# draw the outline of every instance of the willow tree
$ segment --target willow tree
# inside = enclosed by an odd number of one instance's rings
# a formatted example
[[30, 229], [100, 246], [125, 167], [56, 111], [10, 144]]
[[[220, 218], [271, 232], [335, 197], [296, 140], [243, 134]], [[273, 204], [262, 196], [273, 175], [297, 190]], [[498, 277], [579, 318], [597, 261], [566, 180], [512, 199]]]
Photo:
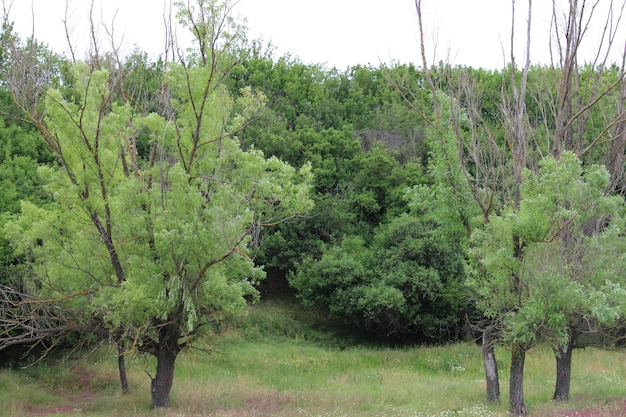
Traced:
[[[624, 203], [622, 197], [606, 196], [610, 175], [604, 167], [596, 165], [584, 166], [574, 153], [567, 151], [558, 159], [551, 157], [541, 161], [538, 173], [525, 169], [521, 190], [519, 210], [506, 209], [503, 215], [492, 215], [491, 222], [472, 234], [472, 253], [477, 268], [469, 282], [479, 295], [479, 306], [486, 315], [499, 318], [502, 324], [501, 337], [506, 345], [519, 344], [530, 348], [540, 340], [546, 341], [560, 352], [557, 373], [568, 373], [559, 377], [555, 393], [561, 401], [569, 395], [569, 372], [571, 364], [571, 345], [584, 337], [601, 338], [606, 329], [620, 325], [624, 316], [624, 277], [620, 270], [624, 265], [619, 253], [623, 250], [624, 240], [620, 235], [623, 230]], [[521, 290], [511, 286], [510, 275], [517, 276]], [[521, 254], [516, 254], [515, 235], [524, 249]]]
[[[599, 163], [605, 165], [611, 177], [610, 187], [606, 192], [624, 193], [624, 162], [626, 114], [624, 107], [624, 100], [626, 92], [626, 44], [623, 37], [623, 21], [626, 4], [625, 0], [612, 0], [604, 2], [585, 0], [567, 0], [565, 11], [560, 11], [557, 2], [553, 0], [552, 7], [550, 52], [552, 63], [544, 79], [549, 85], [537, 83], [533, 95], [543, 123], [537, 128], [538, 136], [546, 139], [545, 148], [557, 158], [565, 152], [572, 151], [586, 163]], [[568, 400], [569, 395], [572, 349], [608, 341], [598, 335], [602, 328], [595, 323], [590, 327], [588, 321], [571, 319], [569, 323], [568, 339], [566, 343], [554, 347], [557, 371], [553, 400]], [[580, 279], [581, 263], [587, 250], [587, 239], [581, 247], [581, 233], [570, 226], [560, 239], [563, 264], [570, 266], [570, 280], [577, 283]], [[590, 220], [584, 231], [588, 238], [602, 233], [606, 219], [600, 215], [594, 222]], [[580, 52], [590, 40], [594, 42], [593, 53], [583, 62]], [[594, 338], [580, 337], [591, 332], [597, 334]], [[599, 34], [595, 39], [590, 39], [594, 29]], [[612, 248], [615, 244], [603, 248], [604, 253]]]
[[[415, 0], [420, 34], [420, 44], [424, 75], [432, 95], [435, 118], [432, 124], [434, 142], [431, 165], [440, 185], [450, 189], [458, 216], [466, 228], [467, 236], [471, 236], [477, 224], [470, 213], [480, 209], [481, 222], [489, 224], [494, 213], [510, 204], [516, 211], [519, 207], [522, 173], [527, 164], [528, 144], [528, 118], [526, 112], [526, 99], [530, 61], [532, 2], [528, 0], [528, 8], [523, 66], [519, 68], [513, 48], [516, 35], [516, 1], [511, 0], [511, 51], [507, 74], [503, 71], [501, 83], [501, 101], [494, 116], [497, 127], [485, 120], [480, 105], [482, 98], [474, 90], [469, 72], [459, 70], [454, 73], [460, 74], [457, 86], [449, 74], [453, 72], [445, 68], [441, 75], [445, 79], [452, 104], [448, 112], [438, 97], [440, 93], [426, 59], [422, 20], [422, 0]], [[488, 402], [498, 401], [500, 396], [498, 367], [495, 359], [494, 344], [501, 320], [498, 316], [485, 314], [485, 324], [480, 326], [483, 334], [483, 354], [486, 375]], [[525, 414], [523, 386], [523, 375], [525, 356], [529, 346], [520, 343], [511, 343], [510, 399], [511, 413], [519, 415]], [[514, 256], [522, 257], [523, 247], [519, 237], [511, 236]], [[519, 276], [512, 269], [508, 278], [513, 291], [521, 291]], [[417, 96], [413, 94], [403, 93], [405, 98]]]
[[[481, 209], [484, 229], [476, 230], [468, 223], [468, 236], [487, 230], [495, 234], [505, 232], [493, 226], [510, 209], [516, 217], [520, 211], [522, 175], [525, 169], [537, 170], [541, 158], [550, 154], [559, 159], [566, 151], [573, 151], [587, 163], [605, 164], [612, 176], [612, 189], [623, 192], [624, 155], [624, 68], [625, 56], [621, 22], [626, 5], [623, 0], [602, 2], [587, 0], [552, 1], [550, 45], [554, 65], [544, 70], [531, 67], [532, 19], [532, 1], [526, 2], [528, 12], [525, 29], [525, 56], [520, 66], [516, 61], [513, 45], [517, 34], [515, 14], [519, 2], [511, 0], [511, 53], [505, 69], [494, 77], [499, 82], [488, 87], [490, 91], [501, 91], [500, 103], [489, 102], [489, 95], [480, 90], [487, 86], [474, 70], [442, 68], [442, 87], [433, 82], [438, 74], [433, 68], [429, 69], [425, 54], [423, 36], [420, 37], [425, 76], [433, 96], [432, 102], [436, 115], [440, 104], [436, 91], [439, 87], [458, 101], [458, 109], [449, 119], [438, 116], [433, 124], [455, 135], [454, 154], [433, 152], [435, 163], [452, 173], [461, 173], [467, 185], [461, 188], [458, 177], [449, 176], [442, 181], [451, 189], [459, 208], [474, 204]], [[511, 349], [510, 398], [511, 413], [518, 415], [525, 414], [523, 379], [525, 353], [534, 343], [531, 338], [509, 338], [505, 344]], [[501, 310], [497, 314], [492, 308], [487, 312], [497, 327], [514, 311], [519, 310], [525, 293], [521, 270], [510, 267], [507, 283], [515, 296], [502, 296]], [[495, 362], [486, 360], [494, 357], [489, 345], [495, 335], [494, 326], [485, 326], [485, 351], [488, 399], [497, 399], [498, 381]], [[529, 253], [519, 229], [511, 228], [504, 245], [512, 250], [512, 264], [523, 265], [539, 253]], [[595, 54], [585, 66], [579, 63], [582, 45], [593, 41]], [[560, 241], [561, 249], [569, 253], [577, 253], [580, 248], [574, 239], [569, 243], [566, 237]], [[422, 0], [415, 0], [420, 29], [422, 33]], [[410, 91], [402, 93], [408, 102], [419, 95]], [[563, 397], [559, 393], [561, 380], [558, 374], [554, 398]], [[564, 345], [556, 343], [557, 364]], [[446, 135], [436, 131], [434, 138], [444, 142]], [[597, 39], [592, 39], [593, 26], [601, 31]], [[571, 274], [570, 279], [575, 283], [580, 277]], [[472, 198], [468, 200], [465, 192], [469, 188]], [[600, 15], [603, 5], [607, 14]], [[421, 106], [413, 104], [418, 113]], [[451, 148], [444, 143], [441, 149]]]
[[541, 162], [541, 173], [528, 173], [524, 183], [524, 228], [534, 231], [533, 244], [527, 247], [525, 269], [530, 289], [535, 292], [525, 304], [533, 308], [520, 313], [527, 314], [525, 327], [536, 327], [539, 335], [552, 346], [556, 357], [556, 378], [553, 399], [557, 401], [569, 400], [572, 356], [573, 349], [590, 346], [614, 347], [617, 340], [616, 335], [623, 324], [625, 294], [624, 289], [623, 256], [625, 240], [623, 236], [624, 202], [622, 197], [609, 195], [610, 173], [602, 166], [591, 164], [584, 166], [571, 151], [565, 151], [558, 160], [549, 158]]
[[[256, 292], [253, 284], [265, 274], [252, 260], [261, 227], [287, 220], [309, 210], [308, 187], [310, 176], [307, 165], [299, 171], [282, 162], [254, 150], [243, 152], [235, 134], [264, 107], [264, 97], [248, 89], [235, 101], [221, 83], [230, 70], [239, 63], [247, 45], [244, 27], [233, 20], [229, 1], [199, 0], [177, 3], [179, 21], [193, 32], [195, 47], [183, 53], [177, 48], [163, 75], [161, 112], [144, 114], [119, 92], [120, 83], [113, 73], [91, 62], [75, 62], [71, 67], [71, 91], [49, 88], [43, 97], [43, 117], [32, 118], [59, 159], [58, 168], [47, 168], [48, 188], [57, 204], [45, 209], [25, 203], [20, 216], [8, 228], [17, 248], [30, 257], [40, 293], [64, 302], [66, 308], [81, 309], [84, 318], [128, 339], [132, 348], [155, 356], [156, 370], [151, 386], [153, 407], [169, 407], [176, 356], [219, 317], [242, 307]], [[149, 153], [138, 152], [137, 138], [149, 137]]]

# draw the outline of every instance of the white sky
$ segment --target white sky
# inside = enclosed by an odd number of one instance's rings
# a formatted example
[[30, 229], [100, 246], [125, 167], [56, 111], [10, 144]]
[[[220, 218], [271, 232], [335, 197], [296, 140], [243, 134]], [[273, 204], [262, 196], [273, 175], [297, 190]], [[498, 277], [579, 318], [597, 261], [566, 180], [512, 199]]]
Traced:
[[[235, 9], [236, 14], [247, 18], [250, 37], [273, 42], [278, 56], [289, 53], [307, 63], [319, 63], [342, 70], [357, 64], [377, 66], [381, 63], [399, 62], [404, 63], [413, 62], [421, 66], [414, 0], [240, 0]], [[422, 0], [429, 62], [444, 60], [454, 64], [488, 68], [501, 68], [510, 56], [511, 0]], [[116, 39], [123, 38], [123, 44], [128, 51], [135, 45], [155, 56], [163, 51], [163, 22], [164, 4], [170, 0], [94, 0], [97, 23], [102, 22], [115, 29]], [[7, 5], [12, 1], [11, 16], [17, 30], [23, 37], [31, 35], [34, 15], [35, 37], [60, 52], [66, 51], [66, 42], [63, 23], [66, 0], [1, 0]], [[533, 38], [531, 46], [532, 63], [548, 63], [549, 24], [552, 0], [537, 0], [533, 6]], [[77, 46], [82, 52], [88, 48], [88, 21], [90, 0], [69, 0], [69, 25], [72, 29], [72, 38], [83, 40]], [[523, 62], [527, 11], [527, 0], [517, 0], [516, 4], [517, 12], [516, 60]], [[593, 34], [583, 50], [588, 58], [599, 43], [599, 35]], [[594, 16], [597, 23], [592, 29], [602, 29], [606, 10], [598, 10]], [[624, 47], [626, 22], [622, 22], [622, 30], [618, 40], [618, 49]], [[106, 32], [100, 28], [101, 38], [106, 39]], [[609, 0], [601, 0], [603, 7], [609, 4]]]

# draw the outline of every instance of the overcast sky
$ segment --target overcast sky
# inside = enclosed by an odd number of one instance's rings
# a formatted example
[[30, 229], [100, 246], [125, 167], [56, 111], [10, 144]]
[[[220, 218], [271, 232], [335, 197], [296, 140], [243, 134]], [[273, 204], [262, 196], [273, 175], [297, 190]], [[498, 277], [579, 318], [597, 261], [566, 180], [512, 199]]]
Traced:
[[[235, 9], [236, 14], [246, 18], [251, 38], [260, 38], [274, 45], [278, 56], [288, 53], [306, 63], [318, 63], [343, 70], [349, 66], [360, 64], [377, 66], [381, 63], [397, 62], [402, 63], [414, 62], [421, 65], [414, 0], [240, 0]], [[430, 61], [444, 60], [454, 64], [488, 68], [501, 68], [504, 62], [509, 60], [511, 20], [511, 1], [504, 0], [422, 0], [427, 44]], [[162, 53], [164, 4], [170, 0], [95, 0], [96, 19], [115, 29], [116, 39], [123, 38], [124, 49], [131, 50], [133, 45], [154, 55]], [[34, 17], [35, 37], [61, 52], [67, 50], [63, 23], [66, 0], [13, 0], [10, 14], [20, 35], [29, 36], [32, 30]], [[552, 0], [541, 0], [533, 4], [531, 58], [534, 63], [548, 63], [549, 26]], [[88, 48], [88, 10], [92, 0], [69, 0], [69, 23], [73, 39], [84, 39], [78, 46], [79, 50]], [[524, 53], [523, 44], [527, 13], [527, 1], [516, 1], [517, 15], [516, 59], [521, 63]], [[585, 46], [585, 52], [589, 57], [599, 42], [599, 36], [593, 36]], [[606, 10], [598, 10], [596, 24], [591, 29], [601, 29]], [[625, 42], [624, 29], [618, 39], [622, 49]], [[12, 0], [3, 0], [6, 5]], [[106, 32], [101, 29], [103, 39]]]

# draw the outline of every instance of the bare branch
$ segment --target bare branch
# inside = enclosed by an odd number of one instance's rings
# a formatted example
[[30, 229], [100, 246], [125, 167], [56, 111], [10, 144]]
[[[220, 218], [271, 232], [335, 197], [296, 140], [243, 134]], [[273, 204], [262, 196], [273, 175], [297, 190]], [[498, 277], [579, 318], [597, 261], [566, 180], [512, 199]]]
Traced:
[[70, 296], [54, 300], [42, 300], [4, 285], [0, 285], [0, 351], [6, 348], [17, 345], [25, 345], [33, 347], [67, 335], [85, 328], [85, 326], [79, 323], [73, 316], [70, 310], [62, 308], [58, 304], [71, 298], [83, 296], [85, 294], [74, 294]]
[[71, 57], [72, 62], [75, 63], [76, 61], [74, 46], [71, 40], [71, 31], [68, 25], [69, 23], [69, 18], [68, 14], [69, 10], [69, 1], [66, 1], [66, 3], [63, 22], [67, 42]]
[[422, 15], [422, 0], [415, 0], [415, 5], [417, 13], [418, 19], [418, 24], [420, 39], [420, 49], [422, 58], [422, 62], [424, 74], [427, 81], [432, 94], [433, 104], [435, 115], [435, 120], [439, 121], [440, 116], [437, 93], [430, 73], [426, 55], [424, 39], [423, 20]]

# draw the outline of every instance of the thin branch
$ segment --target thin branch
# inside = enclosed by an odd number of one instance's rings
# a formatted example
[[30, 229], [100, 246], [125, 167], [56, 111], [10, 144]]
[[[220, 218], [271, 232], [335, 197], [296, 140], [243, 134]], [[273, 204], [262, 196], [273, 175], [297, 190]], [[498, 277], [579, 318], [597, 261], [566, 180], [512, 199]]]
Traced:
[[415, 0], [415, 5], [417, 13], [418, 19], [418, 24], [420, 40], [420, 48], [423, 68], [424, 74], [432, 94], [433, 104], [435, 115], [435, 120], [439, 121], [440, 117], [440, 113], [437, 94], [430, 72], [426, 56], [424, 37], [423, 23], [422, 12], [422, 0]]

